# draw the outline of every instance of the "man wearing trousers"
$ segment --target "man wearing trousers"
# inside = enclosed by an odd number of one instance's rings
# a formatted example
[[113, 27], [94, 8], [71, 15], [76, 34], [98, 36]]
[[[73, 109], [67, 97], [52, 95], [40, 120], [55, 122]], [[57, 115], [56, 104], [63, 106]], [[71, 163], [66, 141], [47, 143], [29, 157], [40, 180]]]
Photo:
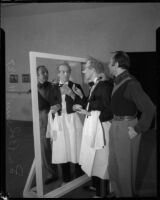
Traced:
[[[133, 197], [135, 194], [135, 183], [136, 173], [137, 159], [139, 147], [140, 137], [150, 126], [155, 112], [155, 107], [150, 99], [147, 95], [142, 88], [140, 84], [128, 71], [130, 65], [130, 61], [128, 56], [125, 52], [121, 51], [116, 51], [113, 55], [110, 60], [109, 66], [111, 74], [115, 76], [114, 85], [111, 98], [111, 106], [113, 114], [113, 118], [110, 130], [109, 147], [110, 152], [109, 155], [109, 175], [111, 182], [111, 186], [117, 197]], [[136, 119], [137, 111], [141, 111], [141, 116], [139, 120]]]
[[[38, 88], [38, 100], [39, 110], [40, 130], [41, 150], [42, 159], [42, 163], [43, 175], [47, 173], [46, 178], [44, 181], [45, 184], [48, 184], [52, 182], [53, 181], [57, 180], [58, 176], [58, 170], [57, 166], [52, 164], [51, 161], [51, 148], [50, 139], [46, 138], [46, 132], [48, 120], [48, 113], [50, 109], [50, 106], [55, 103], [56, 93], [56, 87], [51, 84], [52, 83], [48, 82], [48, 71], [46, 67], [44, 66], [38, 66], [37, 68]], [[45, 173], [44, 174], [44, 169], [47, 172]]]

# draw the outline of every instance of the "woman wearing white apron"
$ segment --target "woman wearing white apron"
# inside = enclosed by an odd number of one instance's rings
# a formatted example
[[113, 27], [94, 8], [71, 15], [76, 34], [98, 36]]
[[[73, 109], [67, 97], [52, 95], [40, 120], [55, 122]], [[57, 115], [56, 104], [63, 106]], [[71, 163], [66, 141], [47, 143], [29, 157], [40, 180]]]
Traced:
[[[110, 108], [110, 97], [112, 88], [111, 84], [107, 81], [100, 81], [99, 74], [104, 72], [104, 67], [100, 62], [93, 58], [89, 58], [85, 66], [84, 73], [86, 79], [94, 82], [94, 85], [92, 86], [88, 100], [86, 103], [87, 105], [83, 105], [84, 108], [86, 106], [86, 110], [82, 109], [78, 112], [86, 115], [83, 129], [79, 163], [84, 171], [87, 175], [92, 177], [92, 187], [96, 192], [96, 197], [103, 197], [106, 195], [102, 188], [106, 187], [106, 193], [109, 193], [109, 184], [108, 179], [109, 179], [107, 167], [108, 167], [108, 157], [109, 153], [108, 144], [110, 124], [110, 120], [112, 119], [112, 114]], [[76, 109], [76, 104], [75, 107]]]

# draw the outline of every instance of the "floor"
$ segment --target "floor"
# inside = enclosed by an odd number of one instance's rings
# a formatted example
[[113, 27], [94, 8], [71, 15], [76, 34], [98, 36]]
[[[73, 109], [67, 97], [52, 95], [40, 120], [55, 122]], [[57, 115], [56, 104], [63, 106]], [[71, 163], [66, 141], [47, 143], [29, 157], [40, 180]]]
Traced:
[[[136, 187], [137, 193], [136, 191], [136, 196], [141, 198], [144, 197], [157, 197], [157, 182], [158, 178], [157, 173], [157, 160], [156, 141], [157, 141], [156, 132], [153, 130], [147, 132], [143, 135], [141, 139], [139, 155], [138, 161], [137, 172], [136, 183]], [[81, 194], [81, 198], [85, 198], [86, 195], [88, 195], [88, 199], [89, 198], [95, 195], [94, 192], [90, 192], [90, 194], [86, 193], [82, 186], [63, 196], [65, 198], [78, 198], [80, 193]]]
[[[14, 198], [18, 198], [23, 197], [23, 190], [31, 167], [34, 157], [33, 127], [32, 122], [12, 121], [7, 121], [6, 128], [6, 191], [8, 196]], [[150, 131], [143, 135], [141, 141], [140, 148], [138, 165], [137, 169], [137, 182], [136, 180], [137, 194], [141, 197], [156, 197], [157, 193], [157, 169], [156, 171], [157, 165], [156, 145], [157, 137], [155, 131]], [[64, 198], [88, 198], [92, 197], [95, 193], [84, 191], [83, 186], [80, 187], [65, 195]]]

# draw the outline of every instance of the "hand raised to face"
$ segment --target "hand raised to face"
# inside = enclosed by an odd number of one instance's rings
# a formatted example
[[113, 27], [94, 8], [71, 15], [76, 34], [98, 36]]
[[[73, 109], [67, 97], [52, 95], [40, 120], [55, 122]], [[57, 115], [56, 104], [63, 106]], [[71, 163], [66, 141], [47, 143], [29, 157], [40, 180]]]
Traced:
[[83, 98], [83, 94], [81, 90], [75, 86], [75, 83], [72, 88], [73, 92], [79, 96], [81, 98]]
[[75, 98], [75, 94], [73, 93], [72, 89], [68, 87], [69, 86], [65, 84], [59, 89], [61, 90], [61, 94], [64, 94], [70, 96], [73, 100]]

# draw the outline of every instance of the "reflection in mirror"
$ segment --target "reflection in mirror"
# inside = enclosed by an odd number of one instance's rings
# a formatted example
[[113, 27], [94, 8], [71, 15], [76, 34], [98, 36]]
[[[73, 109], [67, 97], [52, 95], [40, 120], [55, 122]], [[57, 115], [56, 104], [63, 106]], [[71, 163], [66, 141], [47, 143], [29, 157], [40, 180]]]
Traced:
[[[64, 185], [69, 182], [78, 177], [84, 174], [79, 165], [78, 162], [82, 133], [82, 128], [84, 119], [84, 116], [77, 113], [73, 112], [72, 107], [76, 102], [80, 101], [80, 97], [75, 95], [75, 93], [72, 93], [76, 96], [71, 96], [69, 92], [73, 90], [73, 86], [80, 87], [83, 95], [81, 69], [81, 63], [77, 62], [68, 62], [60, 60], [37, 58], [37, 70], [38, 92], [39, 115], [40, 129], [41, 152], [42, 164], [42, 171], [43, 189], [45, 194]], [[61, 108], [58, 112], [53, 112], [49, 110], [58, 104]], [[62, 86], [61, 84], [66, 84]]]
[[[29, 196], [33, 196], [33, 192], [35, 192], [37, 197], [59, 197], [84, 183], [90, 179], [84, 173], [78, 163], [82, 135], [82, 131], [84, 119], [84, 115], [80, 115], [72, 109], [74, 104], [81, 104], [85, 98], [87, 91], [85, 88], [86, 84], [84, 82], [82, 74], [82, 67], [86, 60], [82, 58], [73, 57], [42, 53], [35, 52], [31, 52], [30, 55], [32, 102], [34, 138], [35, 156], [35, 160], [33, 163], [24, 191], [24, 196], [28, 197], [27, 191], [30, 186], [32, 192]], [[34, 178], [36, 174], [36, 178], [34, 181]]]

